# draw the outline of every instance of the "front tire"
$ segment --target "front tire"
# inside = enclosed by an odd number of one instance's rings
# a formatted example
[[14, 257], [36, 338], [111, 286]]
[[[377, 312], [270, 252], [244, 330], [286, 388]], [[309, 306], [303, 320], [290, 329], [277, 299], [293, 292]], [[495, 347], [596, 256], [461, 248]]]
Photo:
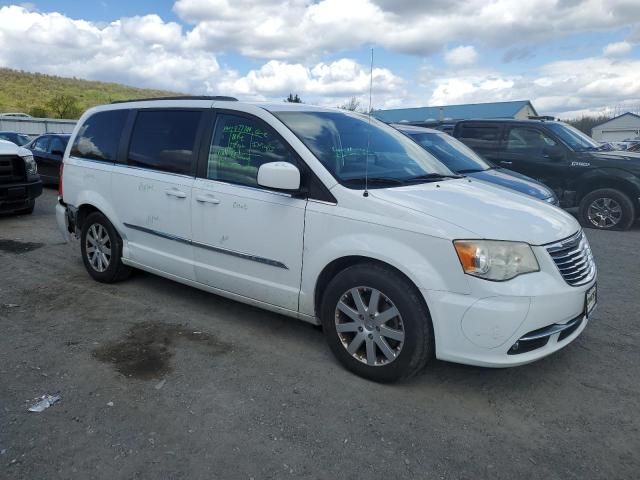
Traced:
[[390, 382], [410, 377], [421, 371], [433, 355], [433, 340], [430, 314], [418, 290], [403, 276], [391, 269], [374, 263], [365, 263], [349, 267], [336, 275], [328, 285], [323, 296], [320, 310], [323, 329], [331, 350], [344, 367], [357, 375], [379, 382]]
[[586, 227], [603, 230], [628, 230], [632, 226], [636, 219], [636, 211], [632, 200], [625, 194], [619, 190], [606, 188], [596, 190], [586, 195], [580, 202], [579, 215], [581, 223]]
[[94, 212], [87, 217], [83, 223], [81, 231], [81, 248], [84, 265], [88, 272], [94, 280], [104, 283], [113, 283], [127, 278], [131, 272], [131, 268], [122, 263], [122, 240], [113, 226], [101, 212]]

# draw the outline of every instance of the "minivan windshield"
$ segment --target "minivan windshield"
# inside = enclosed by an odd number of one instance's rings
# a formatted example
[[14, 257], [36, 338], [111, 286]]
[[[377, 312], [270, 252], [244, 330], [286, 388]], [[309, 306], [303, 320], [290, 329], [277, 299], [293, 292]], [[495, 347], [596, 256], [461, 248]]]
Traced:
[[548, 128], [552, 131], [570, 147], [576, 151], [581, 151], [598, 150], [602, 148], [602, 146], [590, 137], [574, 127], [563, 123], [551, 123], [547, 123]]
[[452, 171], [463, 174], [484, 171], [493, 167], [483, 159], [466, 145], [447, 134], [442, 133], [426, 132], [406, 131], [405, 133], [412, 139], [446, 165]]
[[403, 134], [389, 126], [365, 115], [352, 112], [328, 111], [281, 111], [272, 113], [278, 118], [301, 140], [340, 183], [349, 188], [360, 189], [365, 187], [365, 175], [369, 188], [382, 188], [417, 183], [422, 183], [456, 177], [448, 168], [433, 156]]

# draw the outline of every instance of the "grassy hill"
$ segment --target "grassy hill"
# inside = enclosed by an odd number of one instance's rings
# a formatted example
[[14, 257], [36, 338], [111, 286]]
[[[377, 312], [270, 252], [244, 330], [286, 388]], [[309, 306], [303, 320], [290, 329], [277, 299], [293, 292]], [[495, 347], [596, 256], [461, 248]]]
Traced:
[[[117, 100], [175, 95], [180, 94], [164, 91], [131, 87], [120, 84], [61, 77], [0, 68], [0, 112], [25, 112], [38, 117], [42, 116], [76, 118], [86, 109], [96, 105], [108, 103]], [[64, 100], [72, 105], [65, 110], [58, 105]]]

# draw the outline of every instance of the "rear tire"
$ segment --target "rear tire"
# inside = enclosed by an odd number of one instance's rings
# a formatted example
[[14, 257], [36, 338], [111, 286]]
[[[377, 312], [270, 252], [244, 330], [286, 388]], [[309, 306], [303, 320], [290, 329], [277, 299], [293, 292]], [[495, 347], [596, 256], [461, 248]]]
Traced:
[[343, 366], [357, 375], [378, 382], [391, 382], [412, 376], [421, 371], [433, 356], [434, 349], [430, 314], [417, 288], [404, 277], [392, 269], [373, 263], [365, 263], [349, 267], [339, 273], [330, 281], [323, 295], [320, 314], [324, 332], [331, 350]]
[[83, 261], [86, 269], [94, 280], [104, 283], [114, 283], [126, 279], [131, 273], [132, 269], [122, 263], [122, 240], [113, 226], [101, 212], [94, 212], [85, 219], [82, 226], [80, 239]]
[[636, 210], [632, 201], [625, 193], [615, 189], [603, 188], [589, 193], [581, 200], [579, 208], [579, 217], [583, 226], [590, 228], [604, 230], [628, 230], [634, 223], [636, 219]]

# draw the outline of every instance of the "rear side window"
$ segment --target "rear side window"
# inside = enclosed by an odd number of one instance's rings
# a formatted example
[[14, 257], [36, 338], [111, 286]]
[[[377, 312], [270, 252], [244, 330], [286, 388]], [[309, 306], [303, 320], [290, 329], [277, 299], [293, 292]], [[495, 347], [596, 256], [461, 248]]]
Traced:
[[478, 141], [482, 143], [488, 143], [497, 142], [499, 135], [499, 128], [496, 126], [470, 126], [464, 125], [461, 130], [460, 138], [467, 140], [473, 140]]
[[149, 110], [138, 112], [133, 130], [129, 148], [128, 159], [129, 165], [178, 174], [192, 174], [194, 170], [194, 152], [197, 132], [202, 115], [202, 111], [170, 110]]
[[292, 154], [280, 138], [259, 119], [250, 118], [225, 114], [217, 116], [215, 128], [208, 160], [207, 178], [242, 185], [257, 186], [257, 170], [263, 163], [282, 161], [296, 164]]
[[74, 140], [70, 154], [77, 157], [108, 162], [115, 162], [120, 139], [129, 110], [113, 110], [109, 111], [97, 112], [89, 117], [82, 126]]

